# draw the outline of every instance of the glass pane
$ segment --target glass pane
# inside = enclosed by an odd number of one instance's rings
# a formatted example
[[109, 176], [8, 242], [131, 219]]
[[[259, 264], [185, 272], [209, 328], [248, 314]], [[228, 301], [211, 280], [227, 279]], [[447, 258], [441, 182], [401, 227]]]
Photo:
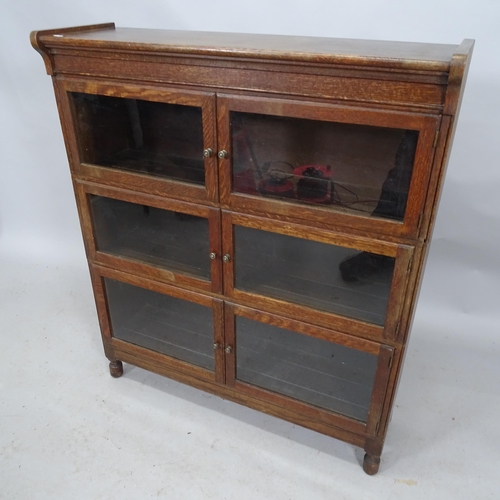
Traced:
[[136, 345], [150, 349], [210, 370], [214, 370], [213, 339], [213, 316], [211, 308], [165, 295], [110, 279], [104, 278], [113, 336]]
[[234, 226], [235, 248], [235, 285], [238, 289], [292, 302], [380, 325], [384, 324], [395, 260], [394, 258], [293, 237], [239, 226]]
[[77, 93], [71, 93], [76, 114], [75, 122], [82, 160], [87, 163], [173, 179], [203, 185], [205, 181], [203, 154], [203, 133], [201, 108], [156, 102]]
[[241, 317], [236, 317], [236, 345], [237, 379], [353, 418], [366, 422], [377, 365], [377, 356], [333, 343]]
[[255, 114], [230, 112], [233, 159], [233, 192], [243, 193], [282, 199], [299, 203], [316, 204], [353, 214], [366, 214], [403, 221], [419, 132], [413, 131]]
[[91, 204], [96, 242], [98, 250], [119, 256], [143, 261], [175, 271], [201, 278], [210, 279], [209, 238], [208, 219], [160, 209], [99, 196], [91, 195]]

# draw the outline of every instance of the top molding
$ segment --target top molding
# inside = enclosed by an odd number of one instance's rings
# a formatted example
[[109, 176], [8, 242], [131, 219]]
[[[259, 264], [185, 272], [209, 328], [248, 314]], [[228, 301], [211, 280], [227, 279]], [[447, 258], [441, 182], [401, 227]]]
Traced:
[[[303, 62], [355, 66], [369, 66], [383, 68], [403, 69], [416, 71], [449, 72], [454, 55], [458, 52], [463, 54], [462, 46], [442, 44], [361, 40], [297, 36], [246, 34], [122, 28], [116, 28], [113, 23], [33, 32], [31, 36], [32, 44], [39, 52], [47, 54], [49, 48], [109, 49], [121, 51], [153, 52], [157, 53], [239, 58], [260, 59], [289, 62]], [[473, 40], [464, 40], [464, 44], [472, 46]]]
[[[170, 64], [183, 58], [205, 62], [210, 60], [214, 70], [230, 65], [247, 72], [246, 83], [261, 72], [255, 72], [248, 78], [250, 68], [284, 72], [297, 65], [307, 66], [311, 85], [319, 85], [323, 75], [351, 78], [343, 83], [345, 95], [339, 92], [339, 80], [329, 80], [324, 94], [325, 98], [355, 101], [359, 96], [354, 95], [360, 78], [371, 82], [386, 81], [385, 87], [380, 85], [379, 94], [372, 96], [370, 102], [396, 106], [405, 105], [451, 115], [455, 114], [459, 106], [474, 44], [473, 40], [465, 40], [459, 45], [288, 36], [121, 28], [116, 28], [112, 23], [31, 32], [31, 44], [42, 55], [48, 75], [60, 73], [118, 77], [122, 74], [116, 68], [117, 61], [137, 61], [137, 55], [144, 61]], [[215, 72], [191, 84], [262, 91], [259, 86], [247, 87], [240, 82], [220, 80], [222, 73]], [[159, 82], [173, 83], [170, 70], [156, 67], [151, 73]], [[115, 73], [106, 73], [105, 66], [89, 68], [90, 61], [95, 61], [96, 54], [109, 61]], [[66, 55], [75, 58], [87, 58], [85, 70], [71, 63], [68, 68]], [[132, 65], [126, 77], [133, 77]], [[281, 94], [287, 92], [280, 87]], [[282, 85], [289, 77], [285, 76]]]
[[30, 40], [33, 47], [42, 57], [44, 61], [48, 75], [54, 75], [54, 68], [53, 59], [48, 48], [52, 46], [51, 41], [70, 36], [72, 34], [82, 35], [91, 32], [109, 30], [115, 30], [115, 23], [104, 23], [102, 24], [88, 25], [82, 26], [58, 29], [36, 31], [32, 31], [30, 35]]

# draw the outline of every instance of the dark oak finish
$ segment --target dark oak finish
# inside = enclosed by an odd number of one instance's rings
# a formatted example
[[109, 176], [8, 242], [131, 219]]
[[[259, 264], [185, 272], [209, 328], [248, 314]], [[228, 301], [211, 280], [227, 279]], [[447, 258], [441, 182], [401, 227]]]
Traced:
[[121, 377], [124, 361], [364, 448], [363, 470], [370, 475], [377, 473], [401, 371], [474, 42], [450, 45], [116, 28], [112, 23], [33, 32], [30, 39], [52, 77], [90, 270], [104, 350], [112, 377]]

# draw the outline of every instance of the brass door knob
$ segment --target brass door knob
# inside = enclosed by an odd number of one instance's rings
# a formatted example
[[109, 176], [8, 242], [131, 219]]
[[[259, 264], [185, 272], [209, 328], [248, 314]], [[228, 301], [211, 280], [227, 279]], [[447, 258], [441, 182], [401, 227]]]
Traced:
[[203, 152], [203, 156], [206, 158], [208, 158], [212, 156], [213, 150], [210, 148], [205, 148]]
[[230, 256], [229, 254], [225, 254], [222, 258], [223, 261], [227, 263], [228, 262], [230, 261]]
[[215, 252], [211, 252], [209, 255], [210, 259], [213, 260], [215, 259], [217, 255], [216, 254]]
[[222, 159], [226, 158], [228, 154], [226, 150], [222, 150], [218, 152], [218, 157]]
[[221, 346], [220, 344], [216, 342], [216, 343], [213, 344], [214, 351], [215, 350], [216, 350], [222, 347]]
[[230, 354], [232, 351], [232, 347], [229, 345], [224, 348], [226, 349], [224, 349], [227, 354]]

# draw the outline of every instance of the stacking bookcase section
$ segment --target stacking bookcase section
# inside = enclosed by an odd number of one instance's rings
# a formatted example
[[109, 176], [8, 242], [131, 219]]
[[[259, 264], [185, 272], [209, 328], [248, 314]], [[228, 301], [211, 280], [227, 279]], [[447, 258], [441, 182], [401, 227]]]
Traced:
[[458, 45], [425, 44], [117, 28], [113, 23], [35, 32], [30, 37], [53, 81], [91, 275], [104, 348], [112, 377], [122, 376], [124, 361], [364, 448], [363, 468], [368, 475], [377, 473], [402, 365], [473, 45], [469, 39]]

